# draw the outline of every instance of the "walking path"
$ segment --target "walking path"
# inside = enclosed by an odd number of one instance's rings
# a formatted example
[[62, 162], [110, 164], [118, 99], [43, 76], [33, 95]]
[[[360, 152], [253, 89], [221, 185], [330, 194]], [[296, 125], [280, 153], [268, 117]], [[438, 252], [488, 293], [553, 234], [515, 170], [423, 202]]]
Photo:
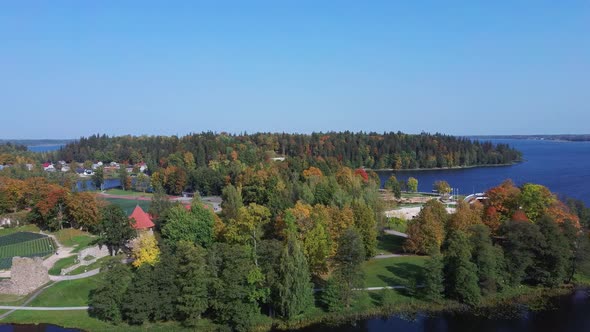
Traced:
[[409, 236], [405, 233], [404, 233], [389, 229], [385, 229], [384, 232], [385, 233], [391, 235], [393, 235], [401, 237], [408, 238]]
[[15, 308], [7, 308], [9, 311], [1, 315], [0, 316], [0, 320], [1, 320], [6, 317], [12, 313], [16, 310], [20, 310], [20, 308], [25, 307], [31, 302], [44, 291], [48, 288], [54, 285], [56, 283], [52, 283], [39, 289], [20, 306], [18, 306]]
[[[59, 311], [80, 310], [88, 310], [89, 308], [88, 306], [84, 307], [30, 307], [8, 306], [0, 306], [0, 310], [12, 310], [11, 312], [4, 314], [7, 315], [16, 310], [40, 311]], [[0, 316], [0, 320], [4, 317]]]
[[79, 274], [75, 275], [71, 275], [57, 276], [50, 275], [50, 280], [58, 282], [60, 281], [73, 280], [81, 279], [90, 277], [96, 275], [100, 272], [100, 268], [98, 268]]
[[55, 263], [59, 260], [73, 255], [73, 252], [74, 248], [72, 247], [68, 247], [62, 246], [54, 235], [50, 234], [43, 233], [43, 231], [40, 231], [41, 234], [46, 235], [53, 239], [55, 241], [53, 241], [57, 246], [56, 250], [56, 254], [54, 254], [49, 257], [43, 261], [43, 265], [49, 269], [52, 268]]

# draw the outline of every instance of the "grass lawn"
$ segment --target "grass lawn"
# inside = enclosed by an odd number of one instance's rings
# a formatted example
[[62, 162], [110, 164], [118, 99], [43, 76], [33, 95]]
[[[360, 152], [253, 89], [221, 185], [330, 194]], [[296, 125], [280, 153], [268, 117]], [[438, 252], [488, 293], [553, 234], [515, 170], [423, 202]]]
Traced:
[[51, 269], [49, 269], [49, 274], [52, 275], [60, 275], [62, 269], [71, 266], [75, 264], [77, 257], [77, 255], [71, 255], [73, 256], [66, 257], [61, 259], [57, 261]]
[[58, 282], [52, 286], [48, 288], [28, 305], [30, 306], [87, 306], [90, 291], [97, 288], [100, 279], [99, 275], [82, 279]]
[[139, 205], [143, 210], [147, 212], [149, 209], [151, 201], [133, 200], [114, 198], [103, 198], [106, 202], [120, 206], [127, 215], [131, 215], [132, 212], [136, 205]]
[[384, 259], [373, 259], [364, 263], [363, 268], [365, 275], [365, 287], [371, 287], [391, 286], [400, 285], [411, 285], [418, 282], [427, 256], [403, 256]]
[[19, 305], [23, 302], [24, 302], [26, 296], [15, 295], [11, 294], [0, 294], [0, 305], [13, 306]]
[[88, 233], [77, 229], [68, 228], [70, 229], [63, 229], [53, 233], [61, 244], [68, 247], [75, 247], [74, 252], [77, 252], [85, 248], [90, 246], [92, 242], [95, 238]]
[[28, 224], [30, 225], [26, 225], [12, 228], [6, 228], [0, 229], [0, 236], [2, 236], [12, 234], [18, 232], [29, 232], [38, 233], [40, 229], [35, 225], [32, 224]]
[[402, 247], [406, 239], [402, 237], [397, 236], [388, 234], [383, 234], [378, 237], [377, 248], [377, 254], [399, 254], [403, 253]]
[[106, 194], [124, 196], [128, 196], [147, 197], [151, 197], [154, 195], [151, 193], [146, 193], [134, 191], [128, 190], [130, 191], [126, 191], [121, 189], [110, 189], [106, 191]]

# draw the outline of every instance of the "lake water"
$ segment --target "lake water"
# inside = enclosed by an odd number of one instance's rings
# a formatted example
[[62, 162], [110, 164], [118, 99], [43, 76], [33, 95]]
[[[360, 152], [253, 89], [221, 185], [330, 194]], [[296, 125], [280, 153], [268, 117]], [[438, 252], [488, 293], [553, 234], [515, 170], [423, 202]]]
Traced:
[[534, 312], [522, 309], [520, 313], [515, 313], [513, 318], [488, 318], [467, 313], [454, 314], [446, 313], [432, 316], [418, 315], [414, 320], [406, 319], [396, 316], [388, 318], [378, 318], [362, 320], [355, 323], [338, 326], [317, 325], [302, 329], [297, 332], [381, 332], [392, 331], [415, 332], [542, 332], [575, 332], [590, 331], [590, 298], [587, 290], [579, 290], [570, 295], [557, 297], [551, 301], [550, 309]]
[[59, 149], [65, 145], [61, 144], [59, 145], [43, 145], [27, 146], [28, 149], [33, 152], [47, 152], [59, 150]]
[[[394, 173], [399, 180], [405, 180], [409, 177], [415, 177], [419, 183], [419, 191], [432, 192], [434, 182], [438, 180], [445, 180], [454, 188], [459, 189], [459, 195], [465, 195], [485, 191], [490, 188], [498, 185], [506, 179], [511, 179], [518, 185], [530, 182], [544, 185], [554, 192], [581, 200], [590, 205], [590, 146], [590, 142], [567, 142], [532, 140], [497, 139], [491, 141], [495, 143], [506, 143], [523, 152], [525, 161], [516, 165], [499, 167], [484, 167], [465, 169], [422, 171], [398, 171]], [[379, 172], [383, 184], [391, 176], [392, 172]]]

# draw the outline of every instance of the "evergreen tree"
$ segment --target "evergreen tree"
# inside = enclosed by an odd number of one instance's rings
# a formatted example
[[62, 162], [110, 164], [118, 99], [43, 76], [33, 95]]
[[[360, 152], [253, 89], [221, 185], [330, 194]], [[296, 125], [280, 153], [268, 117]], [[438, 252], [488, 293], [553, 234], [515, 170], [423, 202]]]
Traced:
[[169, 210], [173, 207], [173, 203], [170, 201], [168, 196], [162, 187], [156, 185], [150, 204], [149, 213], [153, 218], [155, 224], [158, 229], [162, 229], [164, 225], [167, 218], [167, 214]]
[[540, 246], [537, 248], [536, 263], [531, 266], [531, 279], [536, 283], [540, 283], [546, 286], [554, 287], [563, 283], [566, 279], [568, 265], [571, 260], [567, 241], [556, 222], [548, 216], [544, 215], [537, 220], [537, 224], [542, 235], [543, 239]]
[[135, 272], [132, 281], [127, 289], [122, 307], [123, 316], [129, 323], [141, 325], [146, 321], [153, 320], [154, 314], [159, 310], [156, 295], [154, 291], [157, 289], [153, 275], [153, 268], [147, 264], [138, 268]]
[[99, 283], [98, 287], [90, 292], [89, 299], [89, 306], [93, 308], [90, 312], [91, 315], [102, 320], [110, 321], [114, 323], [118, 323], [122, 321], [122, 308], [123, 304], [126, 300], [125, 295], [132, 279], [132, 274], [129, 268], [117, 259], [114, 258], [106, 264]]
[[179, 291], [179, 295], [177, 299], [177, 310], [180, 321], [187, 326], [195, 326], [200, 319], [202, 314], [208, 307], [207, 280], [207, 276], [205, 260], [205, 251], [201, 247], [195, 246], [193, 242], [180, 241], [177, 246], [176, 256], [178, 261], [176, 283]]
[[484, 295], [496, 292], [500, 276], [498, 274], [502, 262], [500, 262], [502, 255], [499, 255], [497, 249], [493, 245], [491, 240], [489, 228], [484, 225], [480, 224], [471, 227], [471, 232], [472, 260], [475, 264], [477, 268], [477, 273], [480, 287]]
[[277, 311], [279, 315], [288, 320], [293, 318], [301, 314], [313, 305], [313, 289], [310, 280], [310, 275], [307, 263], [299, 242], [295, 237], [295, 234], [289, 234], [280, 257], [278, 271], [278, 280], [277, 284], [278, 288], [277, 297]]
[[481, 293], [478, 284], [477, 268], [475, 264], [471, 262], [471, 247], [467, 235], [461, 231], [453, 231], [448, 236], [444, 253], [444, 277], [446, 285], [446, 293], [448, 297], [470, 305], [474, 305], [478, 303], [481, 297]]
[[178, 297], [180, 296], [177, 279], [179, 265], [177, 256], [174, 254], [169, 246], [163, 245], [161, 247], [161, 258], [154, 268], [152, 276], [156, 283], [154, 291], [154, 298], [157, 310], [154, 312], [153, 319], [156, 321], [168, 321], [176, 318], [176, 306]]
[[442, 254], [438, 253], [433, 253], [430, 258], [428, 258], [424, 266], [424, 286], [423, 290], [424, 296], [426, 300], [434, 302], [438, 302], [442, 300], [444, 295], [444, 283], [443, 270], [444, 266]]
[[501, 232], [504, 236], [502, 243], [508, 280], [510, 284], [517, 285], [527, 280], [530, 280], [529, 272], [531, 267], [534, 263], [538, 248], [543, 247], [543, 236], [536, 225], [526, 221], [508, 221], [501, 227]]
[[377, 243], [377, 232], [375, 216], [374, 212], [362, 201], [356, 201], [352, 206], [354, 217], [355, 225], [361, 236], [363, 241], [365, 256], [368, 259], [375, 256]]
[[334, 275], [340, 286], [341, 303], [348, 309], [352, 304], [354, 288], [363, 288], [364, 275], [362, 271], [361, 266], [365, 258], [364, 246], [361, 237], [356, 229], [350, 227], [340, 238], [338, 242], [338, 248], [334, 260], [335, 266]]

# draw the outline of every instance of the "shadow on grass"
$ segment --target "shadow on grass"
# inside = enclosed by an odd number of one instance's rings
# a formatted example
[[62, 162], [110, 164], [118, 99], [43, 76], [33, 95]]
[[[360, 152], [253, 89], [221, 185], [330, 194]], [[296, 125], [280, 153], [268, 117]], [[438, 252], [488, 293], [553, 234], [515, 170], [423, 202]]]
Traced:
[[405, 238], [389, 234], [383, 234], [378, 238], [377, 253], [387, 253], [402, 254], [404, 253], [403, 249], [403, 245], [406, 239]]

